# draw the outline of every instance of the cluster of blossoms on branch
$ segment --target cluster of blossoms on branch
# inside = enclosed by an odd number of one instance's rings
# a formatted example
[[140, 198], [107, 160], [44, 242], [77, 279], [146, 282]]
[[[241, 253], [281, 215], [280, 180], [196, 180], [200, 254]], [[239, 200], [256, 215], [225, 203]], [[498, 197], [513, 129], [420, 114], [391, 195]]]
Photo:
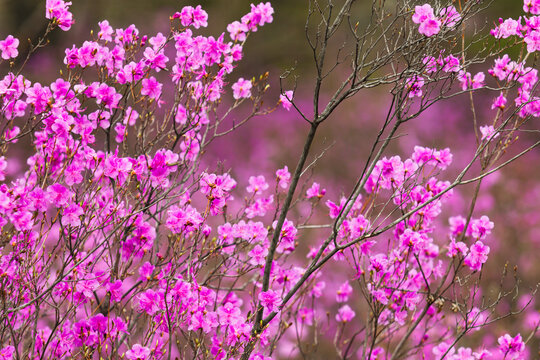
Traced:
[[[438, 232], [444, 207], [463, 177], [453, 182], [444, 178], [454, 159], [450, 150], [415, 146], [409, 158], [377, 155], [351, 196], [322, 202], [328, 191], [316, 181], [291, 202], [303, 171], [301, 166], [292, 172], [281, 164], [271, 175], [253, 174], [247, 179], [234, 179], [233, 170], [212, 172], [202, 159], [210, 142], [237, 129], [238, 119], [229, 124], [227, 116], [244, 103], [254, 104], [246, 119], [272, 111], [261, 108], [267, 75], [229, 82], [249, 35], [274, 20], [271, 4], [261, 2], [217, 37], [197, 35], [195, 30], [208, 26], [208, 14], [200, 7], [187, 6], [170, 16], [170, 34], [141, 35], [135, 25], [116, 29], [105, 19], [94, 38], [65, 50], [63, 76], [47, 85], [28, 79], [18, 71], [9, 71], [0, 82], [2, 130], [0, 134], [0, 299], [0, 359], [83, 358], [138, 359], [194, 358], [264, 360], [305, 352], [320, 328], [344, 359], [354, 350], [358, 358], [373, 360], [417, 356], [454, 359], [524, 359], [528, 353], [522, 335], [501, 334], [497, 343], [473, 349], [456, 345], [460, 338], [492, 322], [491, 309], [478, 301], [480, 289], [466, 282], [480, 275], [491, 251], [490, 238], [494, 225], [487, 215], [458, 214], [451, 217], [444, 237]], [[404, 70], [405, 84], [399, 80], [404, 108], [429, 97], [441, 74], [454, 78], [462, 92], [485, 88], [485, 76], [481, 72], [471, 77], [462, 56], [441, 52], [423, 55], [414, 75]], [[526, 57], [514, 62], [505, 54], [488, 73], [503, 84], [519, 84], [515, 101], [519, 121], [540, 115], [540, 100], [533, 93], [538, 80], [536, 69], [526, 66]], [[421, 35], [434, 38], [444, 31], [454, 31], [466, 17], [453, 6], [443, 7], [437, 14], [428, 4], [416, 7], [412, 19]], [[513, 139], [500, 131], [510, 125], [498, 115], [491, 125], [482, 126], [478, 154], [502, 152]], [[505, 34], [522, 37], [529, 53], [536, 51], [537, 17], [530, 17], [526, 26], [502, 23], [493, 36], [506, 38]], [[56, 27], [66, 31], [74, 24], [69, 1], [47, 0], [48, 32]], [[7, 151], [27, 142], [33, 148], [21, 173], [8, 173], [8, 165], [21, 160]], [[17, 60], [19, 41], [10, 35], [0, 43], [3, 60]], [[292, 90], [282, 91], [278, 102], [285, 110], [297, 109]], [[501, 114], [508, 110], [505, 88], [491, 107]], [[452, 313], [445, 310], [448, 289], [465, 299], [452, 301]], [[540, 5], [526, 0], [525, 11], [538, 15]], [[371, 316], [368, 330], [354, 321]], [[232, 104], [223, 116], [218, 107], [228, 100]], [[492, 163], [486, 159], [481, 168], [487, 172]], [[369, 340], [354, 342], [358, 334]], [[363, 298], [369, 310], [358, 305]], [[31, 55], [41, 46], [30, 46]], [[325, 271], [323, 265], [340, 271]]]

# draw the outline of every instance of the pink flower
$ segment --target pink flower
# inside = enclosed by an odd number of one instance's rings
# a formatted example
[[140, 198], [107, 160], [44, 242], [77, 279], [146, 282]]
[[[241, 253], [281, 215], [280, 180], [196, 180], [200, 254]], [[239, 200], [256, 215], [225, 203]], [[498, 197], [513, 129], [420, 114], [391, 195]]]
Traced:
[[433, 18], [434, 19], [429, 19], [421, 23], [419, 29], [419, 33], [424, 35], [428, 37], [430, 37], [439, 33], [441, 24], [440, 20]]
[[162, 84], [158, 82], [156, 78], [152, 76], [151, 77], [147, 79], [143, 79], [142, 82], [141, 94], [144, 95], [148, 96], [153, 99], [157, 99], [161, 96]]
[[409, 98], [416, 97], [414, 96], [421, 97], [422, 95], [422, 89], [421, 89], [424, 85], [424, 80], [422, 77], [418, 76], [414, 76], [406, 80], [406, 87], [409, 92], [408, 94]]
[[505, 335], [498, 338], [499, 350], [503, 353], [505, 358], [510, 359], [521, 359], [521, 354], [525, 349], [525, 345], [520, 334], [517, 334], [513, 339], [509, 334], [505, 334]]
[[100, 26], [100, 30], [98, 33], [98, 38], [104, 41], [112, 41], [113, 28], [112, 28], [107, 20], [105, 20], [98, 23], [99, 28]]
[[268, 253], [268, 249], [261, 246], [262, 245], [257, 245], [248, 253], [249, 259], [249, 263], [255, 266], [260, 266], [265, 264], [265, 260]]
[[8, 165], [8, 163], [3, 155], [2, 157], [1, 155], [0, 160], [0, 181], [6, 180], [5, 179], [5, 171]]
[[267, 212], [272, 209], [272, 205], [274, 200], [273, 195], [271, 195], [267, 198], [260, 198], [256, 199], [254, 203], [247, 208], [245, 212], [247, 217], [250, 219], [257, 216], [262, 216], [266, 215]]
[[242, 42], [246, 40], [246, 34], [249, 30], [247, 25], [238, 21], [233, 22], [227, 26], [227, 30], [232, 40]]
[[523, 10], [526, 12], [528, 12], [535, 15], [539, 15], [540, 13], [540, 0], [524, 0]]
[[168, 212], [168, 217], [166, 223], [167, 226], [172, 232], [177, 234], [182, 233], [187, 235], [191, 232], [197, 231], [200, 227], [204, 220], [203, 218], [196, 209], [188, 205], [186, 208], [182, 209], [175, 205], [173, 205]]
[[423, 5], [415, 7], [415, 11], [412, 17], [414, 23], [420, 24], [419, 31], [422, 34], [429, 37], [435, 35], [440, 31], [441, 21], [434, 16], [433, 8], [428, 4]]
[[252, 175], [249, 179], [249, 185], [246, 190], [247, 190], [247, 192], [256, 194], [261, 193], [267, 189], [268, 189], [269, 185], [265, 182], [265, 177], [261, 175], [260, 175], [256, 177]]
[[471, 230], [471, 234], [475, 239], [482, 240], [486, 238], [486, 236], [490, 234], [492, 229], [494, 228], [494, 224], [487, 216], [483, 215], [480, 219], [472, 219], [470, 226]]
[[446, 72], [459, 72], [460, 62], [458, 58], [452, 55], [450, 55], [444, 58], [444, 62], [443, 71]]
[[488, 73], [493, 76], [498, 78], [501, 81], [505, 80], [510, 73], [514, 67], [515, 63], [511, 61], [510, 57], [506, 54], [501, 58], [495, 59], [494, 64], [492, 68], [488, 70]]
[[474, 77], [471, 77], [471, 74], [462, 70], [458, 75], [458, 80], [460, 81], [462, 88], [463, 91], [470, 89], [477, 89], [482, 87], [486, 84], [484, 82], [485, 80], [485, 74], [482, 72], [477, 73]]
[[489, 125], [491, 126], [480, 126], [480, 131], [482, 135], [481, 137], [481, 141], [485, 140], [486, 139], [492, 140], [498, 137], [500, 133], [496, 133], [496, 131], [493, 126]]
[[152, 278], [152, 274], [155, 268], [150, 262], [145, 262], [139, 269], [139, 276], [140, 274], [138, 281], [147, 281], [151, 279]]
[[415, 6], [415, 11], [412, 17], [412, 21], [417, 24], [420, 24], [425, 21], [434, 18], [434, 13], [433, 8], [428, 4], [424, 4], [426, 5], [419, 6]]
[[56, 207], [63, 207], [67, 205], [71, 198], [73, 194], [67, 188], [60, 184], [53, 184], [47, 188], [47, 192], [51, 200]]
[[197, 29], [201, 27], [208, 27], [208, 14], [202, 9], [200, 5], [195, 8], [188, 6], [184, 7], [179, 15], [182, 26], [192, 26]]
[[525, 43], [527, 43], [527, 52], [529, 53], [533, 53], [540, 50], [540, 31], [534, 30], [529, 33], [524, 39]]
[[45, 17], [52, 20], [55, 19], [59, 26], [64, 32], [70, 29], [72, 24], [74, 23], [72, 15], [68, 10], [69, 6], [73, 3], [69, 2], [65, 2], [62, 0], [46, 0], [46, 12]]
[[13, 354], [15, 353], [15, 349], [14, 347], [9, 345], [5, 347], [0, 350], [0, 360], [12, 360], [13, 358]]
[[286, 189], [289, 185], [291, 177], [291, 175], [288, 170], [288, 169], [287, 165], [285, 167], [276, 171], [276, 176], [278, 183], [278, 184], [281, 188]]
[[163, 298], [163, 295], [154, 291], [150, 289], [145, 292], [137, 296], [139, 302], [139, 306], [141, 310], [145, 312], [149, 315], [152, 315], [165, 309]]
[[62, 217], [64, 224], [69, 225], [76, 227], [81, 225], [80, 216], [82, 216], [84, 212], [82, 208], [78, 205], [74, 203], [73, 203], [63, 210]]
[[232, 303], [228, 302], [223, 306], [218, 308], [217, 313], [219, 315], [220, 323], [227, 325], [234, 325], [240, 322], [242, 318], [240, 308]]
[[310, 295], [316, 298], [317, 298], [321, 297], [326, 286], [326, 285], [325, 281], [319, 281], [318, 283], [314, 285], [310, 293]]
[[283, 108], [289, 111], [292, 106], [293, 92], [292, 90], [289, 90], [280, 95], [280, 103], [282, 104]]
[[298, 321], [299, 321], [308, 325], [313, 325], [314, 312], [313, 309], [307, 308], [301, 308], [298, 312]]
[[242, 17], [241, 21], [248, 26], [250, 31], [257, 31], [257, 26], [262, 26], [266, 23], [270, 23], [274, 20], [272, 16], [274, 11], [270, 3], [269, 2], [265, 3], [261, 3], [256, 6], [251, 3], [251, 12]]
[[472, 87], [473, 89], [477, 89], [483, 87], [485, 84], [485, 75], [483, 72], [479, 72], [473, 77], [472, 82]]
[[500, 24], [497, 28], [491, 30], [491, 35], [498, 39], [503, 38], [503, 39], [507, 38], [511, 36], [521, 36], [521, 28], [520, 21], [514, 20], [511, 18], [509, 18], [503, 21], [501, 19], [499, 20]]
[[121, 280], [117, 280], [113, 283], [107, 282], [106, 289], [111, 295], [111, 300], [115, 301], [117, 302], [121, 300], [124, 293], [125, 293], [122, 288], [123, 283]]
[[0, 51], [2, 52], [1, 56], [2, 58], [8, 60], [6, 59], [14, 58], [18, 56], [18, 52], [17, 48], [19, 44], [19, 40], [11, 35], [8, 35], [6, 39], [0, 41]]
[[239, 79], [236, 83], [232, 85], [234, 99], [249, 98], [251, 95], [251, 91], [252, 85], [251, 81], [247, 80], [242, 79], [244, 78], [239, 78]]
[[458, 242], [456, 243], [453, 239], [448, 247], [448, 251], [447, 255], [450, 257], [454, 257], [460, 254], [463, 256], [467, 255], [468, 251], [467, 245], [466, 244], [462, 242]]
[[461, 20], [461, 16], [454, 6], [448, 6], [448, 7], [441, 9], [439, 15], [442, 21], [442, 25], [452, 28], [453, 27]]
[[136, 345], [133, 345], [132, 349], [127, 351], [125, 354], [126, 359], [131, 360], [145, 360], [149, 358], [151, 352], [150, 349], [139, 344], [134, 344]]
[[491, 109], [493, 109], [497, 108], [503, 111], [506, 105], [507, 101], [506, 96], [505, 98], [502, 92], [501, 92], [499, 96], [496, 98], [491, 107]]
[[348, 301], [350, 295], [352, 294], [353, 290], [348, 281], [346, 281], [340, 286], [336, 293], [336, 301], [339, 302], [344, 302]]
[[490, 247], [484, 244], [480, 241], [478, 241], [470, 247], [470, 252], [466, 257], [464, 261], [465, 265], [467, 265], [471, 270], [475, 271], [479, 271], [484, 263], [487, 261], [488, 255], [490, 251]]
[[314, 198], [314, 197], [319, 199], [323, 197], [326, 193], [326, 189], [321, 189], [320, 184], [316, 182], [314, 182], [312, 186], [306, 191], [306, 197], [307, 199]]
[[436, 346], [432, 349], [432, 353], [435, 355], [435, 359], [440, 360], [444, 354], [450, 357], [455, 353], [455, 349], [454, 348], [450, 348], [450, 344], [446, 342], [442, 342]]
[[258, 297], [259, 300], [261, 305], [263, 306], [266, 311], [271, 312], [278, 311], [281, 304], [281, 299], [278, 293], [272, 290], [269, 290], [265, 292], [261, 292]]
[[344, 305], [338, 310], [338, 314], [336, 316], [336, 320], [339, 322], [346, 323], [351, 321], [355, 316], [355, 312], [348, 305]]

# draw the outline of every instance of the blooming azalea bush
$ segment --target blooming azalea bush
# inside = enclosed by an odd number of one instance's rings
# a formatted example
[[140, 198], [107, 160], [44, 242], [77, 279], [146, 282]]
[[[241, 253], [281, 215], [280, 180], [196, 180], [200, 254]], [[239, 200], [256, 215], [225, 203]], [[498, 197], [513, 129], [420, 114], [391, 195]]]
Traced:
[[[3, 128], [0, 139], [0, 218], [1, 234], [0, 283], [2, 332], [0, 354], [3, 359], [169, 359], [264, 359], [328, 355], [349, 358], [521, 359], [535, 357], [528, 346], [538, 330], [539, 320], [525, 334], [502, 332], [494, 342], [476, 342], [474, 333], [513, 313], [500, 314], [496, 307], [515, 291], [502, 282], [494, 296], [484, 295], [481, 281], [484, 267], [493, 253], [490, 237], [496, 225], [489, 217], [474, 210], [481, 182], [538, 145], [538, 141], [509, 157], [507, 153], [521, 144], [515, 136], [533, 118], [540, 117], [540, 99], [536, 94], [537, 72], [532, 63], [538, 44], [540, 3], [525, 0], [523, 20], [500, 20], [490, 35], [499, 41], [487, 54], [469, 58], [465, 42], [458, 46], [456, 40], [481, 9], [480, 2], [442, 6], [399, 4], [390, 15], [386, 4], [373, 2], [373, 20], [363, 31], [351, 21], [353, 1], [345, 1], [336, 13], [332, 3], [310, 9], [310, 21], [321, 20], [316, 26], [305, 26], [317, 70], [313, 94], [313, 109], [309, 111], [297, 100], [298, 89], [281, 89], [275, 107], [264, 107], [270, 76], [239, 77], [233, 71], [243, 56], [244, 43], [261, 27], [273, 21], [274, 10], [269, 3], [252, 4], [249, 12], [218, 37], [197, 35], [197, 30], [208, 25], [208, 14], [199, 6], [187, 6], [170, 16], [169, 34], [141, 35], [135, 25], [117, 29], [104, 19], [92, 39], [66, 49], [61, 77], [46, 86], [23, 76], [25, 61], [19, 62], [19, 40], [10, 35], [0, 42], [1, 56], [8, 71], [0, 82]], [[387, 87], [393, 99], [354, 186], [341, 198], [325, 184], [305, 177], [320, 157], [311, 155], [312, 142], [343, 101], [373, 87]], [[258, 115], [268, 115], [279, 105], [303, 120], [308, 130], [296, 167], [279, 164], [270, 174], [250, 173], [246, 179], [234, 178], [235, 169], [219, 170], [206, 159], [212, 144]], [[454, 158], [451, 149], [414, 145], [405, 158], [387, 152], [402, 126], [412, 122], [435, 103], [451, 97], [466, 96], [475, 114], [474, 92], [492, 92], [494, 117], [484, 126], [474, 117], [475, 140], [468, 161], [452, 172]], [[58, 28], [67, 32], [74, 22], [69, 1], [47, 0], [45, 17], [50, 21], [44, 36], [28, 49], [29, 56], [38, 56], [48, 34]], [[340, 26], [346, 26], [353, 40], [350, 64], [339, 61], [328, 71], [326, 50]], [[475, 185], [464, 212], [448, 216], [445, 211], [460, 186]], [[320, 94], [330, 73], [341, 70], [345, 78], [325, 103]], [[32, 151], [20, 171], [8, 171], [30, 145]], [[494, 62], [487, 74], [468, 72], [478, 63]], [[509, 47], [521, 46], [521, 55], [514, 59], [504, 52]], [[534, 291], [519, 306], [525, 311], [531, 304]]]

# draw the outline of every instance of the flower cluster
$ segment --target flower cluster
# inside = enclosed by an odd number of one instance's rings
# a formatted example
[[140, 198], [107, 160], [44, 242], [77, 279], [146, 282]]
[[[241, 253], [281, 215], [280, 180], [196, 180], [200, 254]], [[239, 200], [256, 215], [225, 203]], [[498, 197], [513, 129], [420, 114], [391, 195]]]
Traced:
[[428, 4], [420, 6], [416, 6], [412, 19], [414, 23], [419, 24], [419, 33], [429, 37], [438, 34], [441, 30], [441, 25], [452, 29], [461, 20], [461, 16], [457, 11], [454, 6], [449, 6], [440, 10], [438, 16], [435, 16], [433, 8]]
[[[90, 39], [65, 50], [61, 77], [47, 84], [26, 78], [23, 71], [8, 71], [0, 81], [0, 117], [4, 124], [0, 136], [0, 319], [8, 331], [0, 332], [0, 359], [81, 358], [141, 359], [188, 358], [269, 360], [301, 353], [312, 334], [334, 344], [341, 358], [351, 357], [349, 350], [366, 359], [396, 358], [414, 353], [423, 358], [482, 359], [494, 354], [513, 359], [524, 358], [527, 351], [522, 335], [498, 337], [498, 343], [472, 349], [456, 345], [463, 336], [491, 322], [491, 311], [479, 305], [477, 282], [497, 247], [494, 217], [453, 210], [454, 189], [475, 161], [454, 181], [449, 181], [455, 155], [447, 148], [409, 146], [410, 157], [385, 154], [395, 133], [382, 140], [390, 120], [382, 128], [367, 163], [351, 193], [342, 197], [330, 181], [306, 179], [307, 165], [301, 163], [293, 172], [285, 165], [272, 165], [271, 172], [217, 168], [204, 159], [212, 143], [253, 117], [278, 108], [301, 111], [297, 92], [282, 90], [274, 108], [261, 110], [266, 77], [232, 77], [248, 36], [273, 20], [271, 3], [259, 3], [218, 37], [197, 34], [200, 28], [208, 27], [209, 15], [201, 6], [187, 6], [170, 16], [170, 32], [144, 36], [135, 25], [116, 29], [105, 19]], [[488, 174], [493, 163], [514, 140], [511, 134], [527, 117], [540, 115], [540, 101], [536, 95], [537, 70], [528, 66], [525, 54], [517, 62], [502, 54], [488, 73], [504, 85], [492, 107], [498, 115], [490, 125], [480, 126], [476, 141], [481, 180]], [[430, 101], [425, 85], [443, 79], [459, 83], [462, 91], [487, 89], [484, 72], [468, 73], [466, 57], [445, 53], [438, 48], [431, 54], [421, 54], [414, 65], [395, 77], [399, 125], [418, 116], [413, 107]], [[416, 7], [412, 20], [426, 38], [456, 27], [463, 19], [452, 5], [436, 11], [428, 4]], [[524, 10], [533, 15], [523, 21], [504, 20], [492, 34], [497, 38], [519, 37], [528, 51], [537, 49], [539, 3], [525, 0]], [[68, 31], [73, 23], [68, 1], [46, 0], [47, 33], [57, 27]], [[12, 59], [17, 60], [19, 40], [10, 35], [0, 42], [3, 65], [13, 67]], [[247, 102], [255, 102], [245, 121], [228, 123], [228, 114]], [[516, 85], [514, 124], [502, 121], [500, 115], [511, 107], [512, 85]], [[322, 112], [309, 122], [313, 132], [319, 124]], [[438, 40], [412, 36], [419, 43]], [[31, 152], [22, 164], [17, 156]], [[410, 22], [409, 9], [401, 14]]]

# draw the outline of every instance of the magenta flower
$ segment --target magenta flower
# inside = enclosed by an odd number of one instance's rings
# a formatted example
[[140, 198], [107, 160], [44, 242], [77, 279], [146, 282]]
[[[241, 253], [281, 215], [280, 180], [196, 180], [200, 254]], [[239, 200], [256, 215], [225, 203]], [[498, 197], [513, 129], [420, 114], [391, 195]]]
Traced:
[[50, 197], [50, 199], [56, 207], [65, 207], [71, 199], [73, 194], [67, 188], [60, 184], [53, 184], [47, 188], [47, 192]]
[[540, 13], [540, 0], [524, 0], [523, 11], [526, 12], [536, 15], [539, 15]]
[[46, 12], [45, 17], [48, 19], [55, 20], [62, 31], [66, 31], [70, 29], [72, 24], [74, 23], [72, 14], [68, 10], [69, 6], [73, 3], [69, 2], [65, 2], [62, 0], [46, 0]]
[[501, 58], [495, 59], [494, 64], [492, 68], [488, 70], [488, 73], [493, 76], [498, 78], [501, 81], [505, 80], [512, 70], [517, 64], [511, 61], [510, 57], [506, 54]]
[[73, 226], [74, 227], [80, 226], [81, 224], [80, 215], [81, 217], [84, 213], [83, 209], [78, 205], [74, 203], [71, 203], [63, 210], [62, 215], [62, 219], [64, 224]]
[[507, 100], [501, 91], [500, 95], [495, 99], [495, 100], [492, 104], [491, 109], [495, 109], [497, 108], [501, 110], [504, 110], [506, 106]]
[[428, 4], [423, 5], [415, 7], [415, 11], [412, 17], [413, 23], [420, 24], [419, 28], [419, 32], [424, 35], [429, 37], [435, 35], [440, 31], [441, 21], [434, 16], [433, 8]]
[[271, 290], [269, 290], [265, 292], [261, 292], [258, 297], [259, 300], [261, 305], [266, 311], [270, 312], [279, 311], [279, 307], [281, 304], [281, 298], [278, 293], [270, 289]]
[[256, 194], [261, 193], [266, 190], [267, 190], [269, 186], [267, 182], [265, 181], [265, 177], [261, 175], [257, 176], [251, 176], [249, 179], [249, 185], [246, 190], [250, 193]]
[[206, 310], [204, 311], [198, 311], [191, 315], [190, 324], [188, 327], [188, 330], [195, 331], [201, 329], [205, 333], [209, 333], [214, 328], [218, 327], [219, 323], [217, 313], [212, 311], [207, 312]]
[[245, 41], [247, 36], [246, 36], [249, 29], [247, 25], [238, 21], [233, 22], [227, 26], [227, 30], [232, 40], [241, 42]]
[[168, 216], [166, 224], [167, 226], [172, 232], [177, 234], [182, 233], [186, 235], [199, 229], [204, 220], [203, 218], [197, 210], [189, 205], [183, 209], [176, 206], [172, 206], [168, 212]]
[[156, 78], [152, 76], [151, 77], [147, 79], [143, 79], [142, 82], [141, 94], [149, 97], [153, 99], [157, 99], [161, 96], [162, 84], [158, 82]]
[[319, 183], [315, 182], [314, 182], [310, 188], [306, 191], [306, 197], [307, 199], [314, 198], [314, 197], [319, 199], [323, 197], [326, 193], [326, 189], [321, 188]]
[[520, 23], [521, 19], [520, 20], [516, 20], [509, 18], [503, 21], [500, 18], [500, 25], [496, 28], [491, 31], [492, 36], [499, 39], [501, 38], [505, 39], [511, 36], [521, 36], [521, 32], [522, 28]]
[[460, 60], [456, 57], [452, 55], [450, 55], [444, 58], [444, 62], [443, 71], [446, 72], [458, 72], [460, 68]]
[[164, 55], [163, 51], [158, 51], [151, 47], [147, 47], [144, 52], [144, 56], [146, 60], [146, 64], [152, 69], [158, 72], [162, 69], [166, 69], [166, 64], [170, 59]]
[[232, 302], [228, 302], [223, 306], [220, 307], [216, 310], [220, 320], [220, 324], [231, 325], [235, 325], [241, 321], [242, 321], [241, 311], [239, 307], [235, 306]]
[[340, 286], [336, 293], [336, 301], [339, 302], [344, 302], [348, 301], [350, 295], [352, 294], [353, 290], [348, 281], [347, 281], [340, 285]]
[[8, 165], [8, 163], [4, 156], [1, 156], [0, 159], [0, 181], [6, 180], [5, 179], [5, 171]]
[[150, 349], [139, 344], [134, 344], [130, 351], [129, 349], [125, 354], [126, 359], [131, 360], [148, 360], [151, 353]]
[[494, 224], [487, 216], [483, 215], [480, 219], [473, 219], [470, 225], [471, 231], [471, 235], [476, 239], [481, 240], [485, 239], [487, 235], [491, 234], [491, 230], [494, 228]]
[[248, 219], [250, 219], [259, 216], [264, 216], [268, 211], [272, 209], [272, 205], [274, 201], [273, 195], [268, 196], [270, 197], [264, 198], [259, 198], [255, 200], [255, 202], [248, 207], [245, 212]]
[[466, 256], [469, 250], [466, 244], [462, 242], [458, 242], [456, 243], [453, 239], [448, 247], [448, 251], [447, 255], [450, 257], [454, 257], [460, 254], [462, 255], [460, 256]]
[[486, 140], [486, 139], [491, 140], [497, 138], [499, 135], [499, 133], [497, 133], [493, 126], [489, 125], [490, 126], [480, 126], [481, 137], [481, 141]]
[[487, 261], [488, 255], [490, 251], [490, 247], [484, 244], [480, 241], [478, 241], [470, 247], [469, 254], [465, 258], [464, 262], [471, 270], [475, 271], [479, 271], [484, 263]]
[[123, 283], [121, 280], [117, 280], [113, 283], [107, 282], [106, 289], [111, 295], [111, 300], [115, 301], [117, 302], [121, 300], [124, 293], [123, 289], [122, 288]]
[[236, 83], [232, 85], [233, 95], [234, 99], [236, 99], [249, 98], [251, 95], [251, 91], [252, 85], [251, 81], [247, 80], [242, 79], [244, 78], [239, 78], [239, 79]]
[[289, 111], [292, 106], [293, 92], [292, 90], [289, 90], [280, 95], [280, 103], [282, 104], [283, 108]]
[[2, 52], [1, 56], [2, 58], [8, 60], [6, 59], [14, 58], [18, 56], [18, 52], [17, 48], [19, 44], [19, 40], [11, 35], [8, 35], [6, 39], [0, 41], [0, 51]]
[[323, 295], [323, 291], [326, 287], [326, 285], [325, 281], [318, 281], [313, 287], [310, 293], [310, 295], [316, 298], [318, 298], [322, 296]]
[[145, 262], [139, 269], [139, 275], [138, 281], [147, 281], [151, 279], [152, 278], [152, 274], [155, 268], [150, 262]]
[[499, 349], [504, 355], [505, 359], [521, 359], [522, 352], [525, 350], [525, 344], [522, 339], [521, 335], [519, 334], [512, 338], [509, 334], [505, 334], [505, 335], [498, 338]]
[[434, 18], [434, 13], [433, 8], [428, 4], [424, 4], [426, 5], [419, 6], [415, 6], [415, 11], [412, 17], [412, 21], [417, 24], [420, 24], [425, 21]]
[[257, 31], [257, 26], [261, 26], [266, 23], [270, 23], [274, 20], [272, 16], [274, 11], [272, 7], [269, 2], [265, 3], [261, 3], [256, 6], [251, 3], [251, 12], [242, 17], [241, 22], [247, 25], [250, 31]]
[[163, 294], [158, 293], [150, 289], [145, 292], [137, 296], [139, 304], [140, 309], [145, 312], [149, 315], [153, 315], [158, 312], [165, 310], [163, 299]]
[[408, 94], [409, 98], [415, 97], [421, 97], [422, 95], [422, 88], [424, 85], [424, 80], [422, 77], [418, 76], [414, 76], [406, 80], [406, 87], [409, 92]]
[[291, 177], [291, 175], [288, 170], [288, 169], [287, 165], [285, 167], [276, 171], [276, 176], [278, 183], [278, 184], [282, 189], [286, 189], [289, 185]]
[[453, 27], [461, 20], [461, 16], [454, 6], [449, 6], [440, 10], [439, 16], [440, 16], [443, 25], [449, 27]]
[[338, 310], [338, 314], [336, 315], [336, 319], [338, 322], [345, 323], [350, 322], [355, 316], [355, 312], [351, 309], [349, 305], [344, 305]]
[[98, 38], [104, 41], [112, 41], [113, 28], [112, 28], [107, 20], [105, 20], [98, 23], [99, 28], [100, 26], [100, 30], [98, 33]]
[[527, 52], [529, 53], [533, 53], [540, 50], [540, 31], [536, 30], [534, 30], [525, 36], [524, 40], [527, 45]]
[[424, 35], [428, 37], [430, 37], [439, 33], [440, 31], [441, 24], [440, 20], [436, 19], [437, 18], [433, 18], [425, 21], [420, 24], [419, 29], [419, 33]]
[[12, 360], [15, 352], [15, 348], [14, 347], [9, 345], [5, 347], [0, 350], [0, 360]]
[[248, 253], [249, 257], [249, 263], [256, 266], [261, 266], [265, 264], [265, 260], [268, 253], [268, 249], [260, 245], [257, 245]]
[[188, 26], [192, 26], [197, 29], [201, 27], [208, 27], [208, 14], [202, 9], [199, 4], [195, 9], [191, 6], [187, 6], [182, 9], [179, 15], [180, 20], [182, 25], [187, 27]]

